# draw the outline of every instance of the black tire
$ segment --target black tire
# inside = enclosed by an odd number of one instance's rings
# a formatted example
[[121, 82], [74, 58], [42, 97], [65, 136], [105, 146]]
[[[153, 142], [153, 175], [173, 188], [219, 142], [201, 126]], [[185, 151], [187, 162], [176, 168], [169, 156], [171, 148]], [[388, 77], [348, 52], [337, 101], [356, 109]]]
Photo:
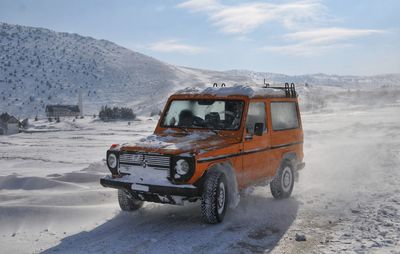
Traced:
[[271, 193], [275, 199], [279, 199], [288, 198], [291, 194], [293, 189], [294, 183], [294, 172], [293, 168], [291, 164], [287, 162], [283, 162], [280, 168], [277, 172], [274, 178], [270, 184]]
[[201, 203], [201, 210], [202, 220], [207, 223], [212, 224], [216, 224], [222, 222], [225, 215], [227, 209], [228, 199], [228, 193], [226, 177], [223, 173], [216, 171], [212, 171], [208, 173], [204, 182]]
[[133, 198], [127, 191], [122, 189], [118, 189], [118, 199], [120, 208], [124, 211], [133, 211], [137, 210], [142, 207], [144, 202]]

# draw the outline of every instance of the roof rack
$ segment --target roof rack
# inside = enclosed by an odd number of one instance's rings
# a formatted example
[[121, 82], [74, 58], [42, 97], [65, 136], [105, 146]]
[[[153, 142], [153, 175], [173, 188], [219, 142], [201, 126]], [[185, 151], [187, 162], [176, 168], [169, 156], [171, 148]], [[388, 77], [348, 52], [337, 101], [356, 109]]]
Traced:
[[[219, 84], [215, 83], [214, 82], [213, 87], [218, 87], [218, 85]], [[225, 87], [226, 86], [225, 83], [222, 83], [220, 87]]]
[[265, 78], [264, 80], [264, 87], [262, 88], [267, 88], [280, 89], [285, 91], [286, 97], [291, 98], [296, 98], [298, 95], [295, 88], [295, 84], [294, 83], [290, 83], [290, 84], [286, 82], [284, 85], [284, 87], [282, 86], [270, 86], [270, 84], [269, 83], [265, 83]]

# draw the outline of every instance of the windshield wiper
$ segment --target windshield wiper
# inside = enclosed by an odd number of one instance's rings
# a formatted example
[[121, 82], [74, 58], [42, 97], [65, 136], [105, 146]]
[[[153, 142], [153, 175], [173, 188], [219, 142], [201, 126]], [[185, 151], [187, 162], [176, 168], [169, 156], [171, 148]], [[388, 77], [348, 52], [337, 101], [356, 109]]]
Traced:
[[187, 134], [190, 132], [188, 131], [187, 128], [180, 126], [176, 126], [176, 128], [178, 128], [183, 131]]
[[210, 131], [214, 132], [216, 135], [221, 136], [222, 136], [218, 130], [216, 130], [210, 129]]

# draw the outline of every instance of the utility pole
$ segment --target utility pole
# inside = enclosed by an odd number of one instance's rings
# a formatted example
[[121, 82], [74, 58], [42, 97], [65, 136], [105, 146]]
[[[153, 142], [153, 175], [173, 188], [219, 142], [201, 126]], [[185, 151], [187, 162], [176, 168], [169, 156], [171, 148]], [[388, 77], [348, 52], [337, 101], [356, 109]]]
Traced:
[[82, 97], [82, 93], [80, 89], [79, 94], [78, 101], [78, 105], [80, 112], [80, 116], [83, 116], [83, 108]]

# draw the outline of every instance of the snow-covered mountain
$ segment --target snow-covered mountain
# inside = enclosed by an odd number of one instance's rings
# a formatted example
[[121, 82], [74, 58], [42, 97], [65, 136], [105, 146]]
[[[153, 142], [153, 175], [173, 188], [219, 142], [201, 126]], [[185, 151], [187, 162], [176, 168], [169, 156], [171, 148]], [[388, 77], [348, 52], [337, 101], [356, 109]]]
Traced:
[[293, 82], [314, 85], [322, 85], [344, 87], [373, 87], [385, 85], [390, 86], [400, 84], [400, 74], [393, 74], [374, 76], [343, 76], [320, 74], [293, 76], [280, 74], [235, 70], [225, 72], [174, 66], [125, 48], [105, 40], [100, 40], [75, 34], [55, 32], [47, 29], [30, 27], [0, 23], [0, 111], [7, 111], [21, 117], [43, 115], [46, 104], [76, 104], [80, 92], [83, 96], [84, 114], [96, 114], [102, 105], [121, 105], [133, 107], [136, 112], [141, 113], [161, 108], [169, 94], [180, 88], [188, 86], [198, 86], [203, 87], [216, 82], [224, 82], [228, 85], [237, 83], [246, 84], [262, 83], [263, 79], [271, 83]]
[[348, 75], [344, 76], [338, 75], [330, 75], [322, 73], [315, 74], [301, 75], [289, 75], [273, 73], [263, 72], [257, 72], [245, 70], [231, 70], [226, 72], [233, 75], [244, 76], [256, 81], [263, 81], [264, 79], [268, 82], [273, 83], [277, 83], [292, 82], [298, 84], [303, 84], [307, 83], [312, 85], [329, 86], [335, 86], [347, 88], [373, 88], [383, 86], [396, 86], [400, 85], [400, 74], [386, 74], [370, 76], [358, 76]]

